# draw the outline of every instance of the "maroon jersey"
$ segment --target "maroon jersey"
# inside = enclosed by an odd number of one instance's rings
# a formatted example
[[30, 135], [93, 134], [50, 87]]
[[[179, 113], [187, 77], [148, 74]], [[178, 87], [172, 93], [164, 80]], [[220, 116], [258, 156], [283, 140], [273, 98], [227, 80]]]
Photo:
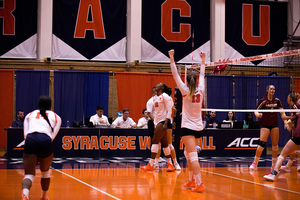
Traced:
[[[293, 105], [291, 109], [300, 109], [300, 105], [297, 103]], [[296, 115], [296, 112], [292, 112], [291, 115], [291, 116]]]
[[[282, 108], [282, 105], [279, 99], [274, 97], [270, 101], [267, 96], [265, 96], [260, 100], [258, 104], [257, 109], [278, 109]], [[278, 121], [277, 112], [263, 112], [262, 115], [263, 113], [262, 119], [261, 117], [260, 124], [263, 126], [278, 126]]]
[[294, 122], [295, 131], [294, 129], [293, 133], [293, 136], [296, 137], [300, 137], [300, 114], [295, 114], [297, 115], [293, 115], [293, 116], [290, 120]]

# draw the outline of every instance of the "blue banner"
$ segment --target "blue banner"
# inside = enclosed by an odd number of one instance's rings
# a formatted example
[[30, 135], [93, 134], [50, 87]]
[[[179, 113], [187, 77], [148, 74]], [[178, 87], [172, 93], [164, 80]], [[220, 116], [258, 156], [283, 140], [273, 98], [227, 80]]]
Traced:
[[53, 3], [53, 58], [60, 59], [83, 60], [104, 60], [125, 61], [126, 25], [126, 0], [112, 0], [108, 1], [94, 0], [87, 1], [83, 0], [54, 0]]

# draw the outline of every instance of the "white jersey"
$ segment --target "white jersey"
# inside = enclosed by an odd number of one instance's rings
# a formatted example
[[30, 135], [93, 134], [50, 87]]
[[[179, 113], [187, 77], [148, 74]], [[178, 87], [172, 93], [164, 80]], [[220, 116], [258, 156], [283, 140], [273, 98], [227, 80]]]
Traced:
[[96, 113], [95, 115], [91, 116], [89, 121], [93, 123], [93, 125], [97, 125], [99, 124], [106, 125], [110, 125], [108, 121], [108, 118], [106, 116], [102, 115], [101, 119]]
[[[48, 117], [49, 121], [51, 125], [52, 126], [50, 127], [48, 123], [40, 113], [40, 110], [36, 110], [26, 115], [24, 122], [24, 137], [26, 140], [27, 135], [34, 132], [44, 133], [50, 137], [53, 141], [56, 136], [60, 128], [61, 124], [61, 119], [57, 114], [52, 111], [48, 110], [47, 109], [46, 114]], [[51, 128], [51, 127], [53, 128], [53, 132]]]
[[201, 109], [202, 107], [203, 98], [204, 90], [204, 78], [205, 66], [201, 65], [199, 78], [199, 82], [195, 92], [192, 98], [190, 100], [188, 96], [189, 90], [188, 86], [183, 83], [180, 77], [177, 72], [175, 63], [171, 63], [171, 66], [172, 74], [178, 87], [181, 92], [183, 100], [182, 115], [182, 121], [181, 126], [182, 128], [186, 128], [197, 131], [203, 130], [202, 113]]
[[159, 96], [155, 95], [153, 98], [153, 103], [155, 112], [154, 123], [156, 125], [160, 122], [164, 121], [168, 118], [170, 121], [171, 123], [172, 108], [174, 104], [172, 99], [168, 94], [164, 93], [163, 93]]
[[134, 125], [136, 125], [136, 124], [133, 120], [132, 118], [128, 117], [125, 122], [122, 115], [121, 117], [118, 117], [112, 124], [116, 126], [124, 126], [124, 128], [130, 128]]
[[147, 119], [144, 117], [143, 117], [139, 119], [138, 122], [137, 127], [140, 128], [147, 129], [148, 127], [148, 122], [149, 118]]
[[153, 100], [154, 96], [152, 97], [147, 101], [146, 106], [147, 112], [152, 114], [153, 116], [154, 117], [155, 117], [155, 113], [154, 104]]

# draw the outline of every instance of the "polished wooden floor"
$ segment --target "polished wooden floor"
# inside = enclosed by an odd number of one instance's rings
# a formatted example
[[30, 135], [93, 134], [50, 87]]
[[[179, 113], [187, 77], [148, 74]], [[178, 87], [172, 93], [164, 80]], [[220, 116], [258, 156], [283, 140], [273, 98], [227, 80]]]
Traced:
[[[300, 199], [300, 174], [294, 165], [291, 173], [280, 173], [279, 178], [277, 182], [268, 182], [263, 179], [263, 175], [270, 173], [270, 159], [266, 158], [261, 161], [257, 172], [250, 172], [248, 168], [253, 158], [200, 158], [201, 174], [206, 190], [204, 193], [194, 193], [187, 189], [182, 189], [182, 184], [186, 182], [188, 178], [188, 173], [184, 158], [180, 159], [181, 171], [170, 172], [166, 172], [164, 162], [160, 163], [161, 170], [156, 172], [150, 173], [141, 172], [139, 167], [144, 165], [148, 162], [142, 158], [125, 158], [95, 159], [81, 158], [54, 159], [51, 172], [51, 183], [48, 197], [52, 200], [76, 200], [117, 199], [132, 200], [181, 199], [185, 200], [194, 199]], [[21, 183], [24, 176], [22, 159], [14, 159], [10, 160], [0, 159], [0, 199], [3, 200], [21, 199]], [[39, 199], [40, 193], [40, 171], [38, 170], [30, 192], [30, 200]]]

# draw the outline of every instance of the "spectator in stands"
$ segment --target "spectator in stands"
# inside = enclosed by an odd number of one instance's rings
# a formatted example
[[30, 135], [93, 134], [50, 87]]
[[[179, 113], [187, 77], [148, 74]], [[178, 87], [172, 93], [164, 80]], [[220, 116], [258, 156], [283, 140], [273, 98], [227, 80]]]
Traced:
[[227, 114], [227, 116], [225, 120], [222, 121], [225, 122], [230, 122], [231, 123], [231, 127], [233, 127], [233, 122], [236, 122], [234, 112], [230, 111], [228, 111]]
[[243, 120], [244, 124], [243, 122], [243, 128], [245, 129], [249, 128], [249, 122], [253, 122], [253, 114], [250, 112], [249, 112], [245, 114], [245, 119]]
[[213, 128], [213, 123], [218, 123], [218, 120], [216, 118], [216, 111], [210, 111], [209, 115], [203, 120], [206, 121], [206, 125], [205, 128]]
[[129, 113], [130, 113], [128, 108], [124, 108], [123, 111], [123, 116], [117, 118], [112, 124], [115, 128], [132, 128], [137, 127], [136, 123], [134, 122], [132, 118], [129, 117]]
[[138, 123], [137, 128], [142, 128], [147, 129], [148, 127], [148, 122], [149, 118], [148, 114], [147, 109], [143, 109], [143, 112], [142, 110], [143, 117], [138, 120]]
[[104, 108], [101, 106], [97, 106], [96, 113], [95, 115], [91, 116], [89, 121], [93, 123], [94, 127], [96, 125], [110, 125], [107, 117], [103, 115]]
[[16, 120], [12, 122], [12, 127], [23, 127], [24, 115], [24, 114], [23, 110], [18, 110], [17, 114], [17, 118]]

